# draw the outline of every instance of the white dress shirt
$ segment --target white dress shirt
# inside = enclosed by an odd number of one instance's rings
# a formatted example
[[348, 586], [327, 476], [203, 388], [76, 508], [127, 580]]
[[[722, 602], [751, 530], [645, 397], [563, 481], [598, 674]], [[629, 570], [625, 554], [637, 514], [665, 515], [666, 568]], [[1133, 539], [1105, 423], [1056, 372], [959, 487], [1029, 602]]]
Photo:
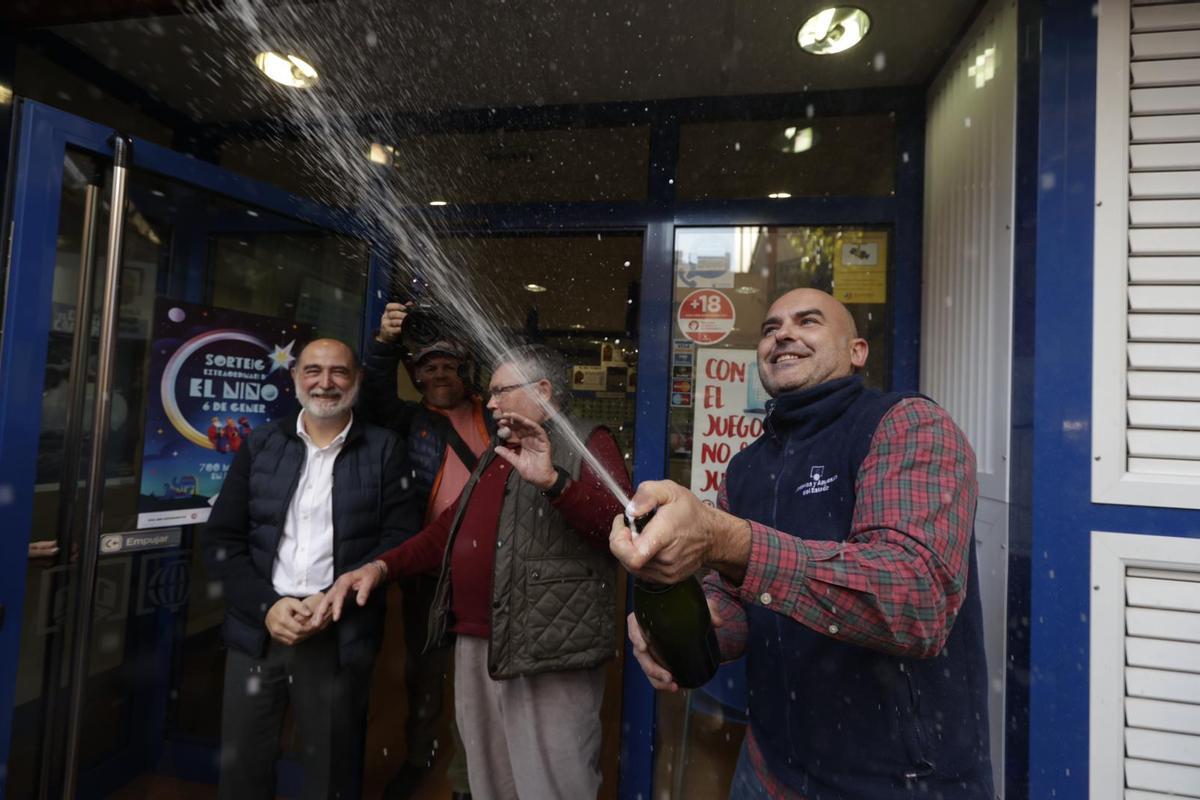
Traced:
[[354, 418], [326, 447], [317, 447], [304, 429], [304, 411], [297, 416], [296, 433], [306, 446], [306, 459], [288, 508], [272, 574], [273, 588], [281, 596], [306, 597], [328, 587], [334, 581], [334, 540], [332, 510], [333, 472], [334, 462], [344, 443]]

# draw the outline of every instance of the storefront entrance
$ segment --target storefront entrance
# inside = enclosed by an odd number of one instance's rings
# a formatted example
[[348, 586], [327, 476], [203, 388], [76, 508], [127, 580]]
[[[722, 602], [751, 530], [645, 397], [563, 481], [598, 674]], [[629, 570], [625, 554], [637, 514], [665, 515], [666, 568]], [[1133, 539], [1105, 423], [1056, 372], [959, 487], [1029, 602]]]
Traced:
[[[160, 487], [140, 482], [166, 454], [154, 452], [151, 374], [157, 297], [171, 297], [189, 309], [218, 308], [279, 320], [357, 344], [363, 335], [370, 261], [368, 244], [350, 234], [346, 216], [155, 146], [134, 140], [126, 190], [115, 352], [111, 372], [109, 428], [103, 454], [103, 523], [89, 537], [86, 511], [92, 412], [97, 392], [97, 357], [113, 183], [111, 131], [36, 103], [25, 103], [22, 116], [3, 355], [6, 374], [0, 396], [5, 516], [2, 597], [7, 619], [0, 646], [5, 671], [17, 674], [14, 695], [0, 703], [12, 716], [7, 791], [9, 797], [56, 796], [73, 785], [79, 796], [109, 796], [149, 771], [204, 782], [213, 778], [221, 696], [220, 600], [204, 573], [188, 513], [175, 525], [145, 527], [156, 505], [202, 492], [209, 464], [195, 463]], [[80, 581], [95, 585], [76, 616]]]

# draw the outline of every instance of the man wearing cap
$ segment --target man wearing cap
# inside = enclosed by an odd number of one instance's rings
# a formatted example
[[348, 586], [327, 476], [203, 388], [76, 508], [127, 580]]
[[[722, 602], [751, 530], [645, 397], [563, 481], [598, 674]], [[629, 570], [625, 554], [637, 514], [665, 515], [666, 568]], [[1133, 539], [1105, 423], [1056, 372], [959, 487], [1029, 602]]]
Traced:
[[[405, 441], [414, 474], [414, 490], [426, 503], [426, 524], [455, 502], [490, 439], [493, 425], [478, 395], [471, 391], [465, 378], [469, 364], [467, 349], [458, 342], [444, 338], [416, 349], [406, 365], [423, 401], [417, 404], [399, 399], [396, 387], [397, 368], [405, 354], [400, 336], [407, 310], [400, 303], [389, 303], [382, 316], [379, 334], [368, 350], [360, 409], [368, 419], [397, 431]], [[429, 771], [436, 754], [436, 733], [443, 706], [443, 688], [452, 648], [447, 645], [422, 653], [427, 637], [427, 625], [437, 581], [437, 571], [400, 580], [406, 649], [406, 686], [409, 712], [406, 725], [407, 761], [386, 789], [387, 798], [409, 797]], [[466, 765], [458, 747], [448, 770], [456, 794], [467, 794]]]

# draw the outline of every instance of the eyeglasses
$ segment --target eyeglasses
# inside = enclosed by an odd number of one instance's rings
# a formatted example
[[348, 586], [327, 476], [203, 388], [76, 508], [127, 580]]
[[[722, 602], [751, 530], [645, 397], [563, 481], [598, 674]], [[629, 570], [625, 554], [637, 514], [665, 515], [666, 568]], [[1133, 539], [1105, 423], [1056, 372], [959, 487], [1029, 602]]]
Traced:
[[537, 381], [527, 381], [493, 388], [489, 388], [488, 393], [490, 397], [499, 398], [513, 390], [527, 386], [539, 382]]

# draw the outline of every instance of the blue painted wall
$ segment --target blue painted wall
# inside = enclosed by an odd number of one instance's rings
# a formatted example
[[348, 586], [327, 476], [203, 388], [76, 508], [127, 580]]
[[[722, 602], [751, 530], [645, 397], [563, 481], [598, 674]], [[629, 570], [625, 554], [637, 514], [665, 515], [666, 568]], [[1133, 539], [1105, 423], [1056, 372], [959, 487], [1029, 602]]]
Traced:
[[[1096, 101], [1096, 23], [1092, 0], [1045, 0], [1041, 4], [1041, 45], [1038, 90], [1036, 204], [1032, 275], [1023, 263], [1018, 265], [1017, 299], [1035, 305], [1023, 311], [1030, 328], [1019, 332], [1016, 395], [1029, 397], [1028, 459], [1014, 458], [1014, 485], [1026, 484], [1028, 496], [1015, 498], [1014, 506], [1027, 501], [1029, 512], [1013, 539], [1028, 544], [1029, 604], [1029, 693], [1028, 794], [1013, 797], [1080, 799], [1088, 797], [1089, 604], [1090, 531], [1106, 530], [1163, 535], [1200, 536], [1200, 512], [1103, 505], [1090, 502], [1092, 372], [1091, 368], [1095, 105]], [[1017, 511], [1014, 523], [1026, 516]]]

